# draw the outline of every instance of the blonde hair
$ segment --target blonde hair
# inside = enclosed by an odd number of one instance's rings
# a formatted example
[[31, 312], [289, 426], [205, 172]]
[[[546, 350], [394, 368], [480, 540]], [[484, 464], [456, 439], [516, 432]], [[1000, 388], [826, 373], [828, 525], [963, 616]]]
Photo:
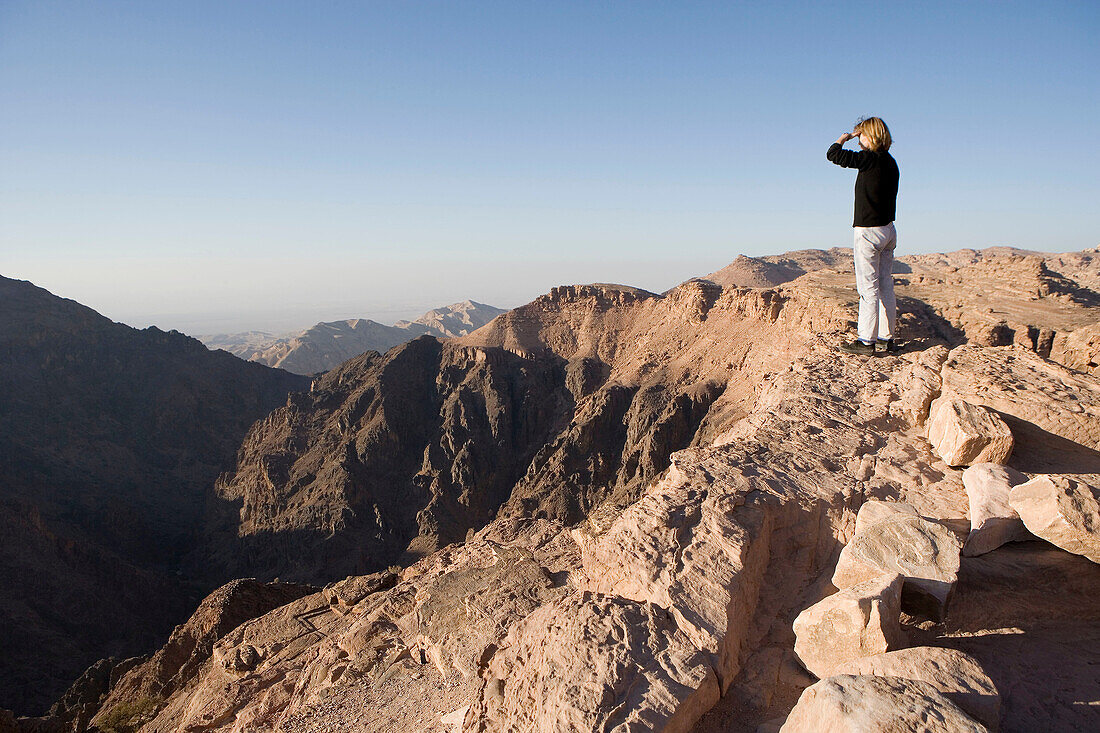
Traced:
[[865, 135], [870, 141], [870, 150], [877, 152], [883, 152], [888, 151], [892, 143], [891, 135], [887, 126], [881, 118], [876, 117], [860, 118], [855, 125], [853, 131], [858, 135]]

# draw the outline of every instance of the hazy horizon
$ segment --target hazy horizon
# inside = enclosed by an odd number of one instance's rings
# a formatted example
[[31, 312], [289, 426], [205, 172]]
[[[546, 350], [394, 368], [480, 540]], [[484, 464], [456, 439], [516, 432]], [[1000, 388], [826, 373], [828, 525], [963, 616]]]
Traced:
[[[540, 263], [540, 277], [545, 286], [537, 291], [525, 292], [520, 288], [509, 288], [507, 275], [515, 263], [499, 263], [499, 270], [481, 268], [475, 273], [467, 270], [465, 279], [454, 281], [436, 297], [425, 289], [388, 301], [350, 294], [321, 303], [299, 300], [286, 303], [276, 308], [192, 310], [181, 312], [127, 312], [97, 305], [94, 298], [82, 298], [24, 277], [58, 296], [75, 300], [111, 319], [138, 328], [153, 326], [166, 330], [176, 330], [194, 337], [224, 335], [256, 331], [282, 336], [307, 329], [319, 323], [365, 318], [389, 325], [401, 320], [414, 320], [430, 310], [469, 300], [507, 310], [528, 303], [556, 286], [603, 282], [633, 286], [660, 293], [694, 277], [701, 277], [725, 267], [742, 252], [726, 260], [712, 263], [701, 262], [695, 267], [688, 261], [613, 263], [580, 263], [565, 261]], [[465, 283], [494, 297], [484, 297], [478, 294], [459, 295]], [[569, 273], [590, 272], [594, 277], [568, 279]], [[928, 251], [945, 253], [967, 248], [955, 247]], [[1032, 251], [1057, 253], [1077, 250], [1054, 249]], [[780, 255], [793, 250], [751, 256]], [[826, 247], [803, 247], [798, 249], [830, 249]], [[901, 252], [899, 257], [920, 252]], [[832, 245], [851, 249], [843, 244]]]
[[203, 334], [256, 330], [289, 332], [321, 322], [361, 316], [387, 323], [467, 298], [502, 307], [519, 305], [560, 284], [610, 280], [658, 291], [722, 267], [741, 253], [758, 256], [798, 249], [850, 246], [853, 173], [827, 163], [824, 150], [861, 115], [881, 115], [890, 126], [900, 170], [898, 255], [1001, 245], [1054, 253], [1100, 245], [1100, 149], [1091, 138], [1100, 107], [1100, 3], [925, 3], [918, 5], [783, 3], [469, 3], [331, 4], [322, 8], [284, 2], [159, 4], [0, 1], [0, 274], [27, 280], [125, 323]]

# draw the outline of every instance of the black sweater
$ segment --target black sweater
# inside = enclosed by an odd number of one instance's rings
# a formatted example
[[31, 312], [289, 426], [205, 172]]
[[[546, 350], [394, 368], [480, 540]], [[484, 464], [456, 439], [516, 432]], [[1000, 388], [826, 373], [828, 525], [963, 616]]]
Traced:
[[833, 143], [827, 151], [827, 159], [839, 166], [858, 169], [855, 185], [855, 202], [853, 226], [863, 227], [882, 226], [893, 222], [895, 218], [899, 175], [897, 163], [889, 152], [857, 151], [846, 150], [839, 143]]

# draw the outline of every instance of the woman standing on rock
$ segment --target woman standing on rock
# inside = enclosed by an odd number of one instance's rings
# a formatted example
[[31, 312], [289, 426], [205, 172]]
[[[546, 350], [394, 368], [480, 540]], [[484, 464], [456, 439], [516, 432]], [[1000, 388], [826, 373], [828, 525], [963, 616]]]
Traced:
[[[886, 124], [879, 117], [868, 117], [857, 122], [852, 133], [844, 133], [827, 150], [827, 159], [837, 165], [858, 170], [855, 185], [854, 230], [854, 252], [856, 283], [859, 298], [857, 339], [840, 346], [846, 352], [867, 355], [898, 350], [894, 340], [896, 305], [891, 271], [896, 240], [894, 223], [899, 175], [897, 163], [889, 152], [892, 140]], [[842, 148], [847, 141], [858, 137], [862, 151], [853, 151]]]

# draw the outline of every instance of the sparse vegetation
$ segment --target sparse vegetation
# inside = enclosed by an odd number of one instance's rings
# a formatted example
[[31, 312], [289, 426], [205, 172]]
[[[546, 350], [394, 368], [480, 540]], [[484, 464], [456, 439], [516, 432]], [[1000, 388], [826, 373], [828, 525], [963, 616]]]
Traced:
[[150, 697], [143, 697], [132, 701], [123, 702], [116, 705], [101, 719], [98, 728], [105, 733], [134, 733], [153, 718], [161, 703], [158, 699]]

